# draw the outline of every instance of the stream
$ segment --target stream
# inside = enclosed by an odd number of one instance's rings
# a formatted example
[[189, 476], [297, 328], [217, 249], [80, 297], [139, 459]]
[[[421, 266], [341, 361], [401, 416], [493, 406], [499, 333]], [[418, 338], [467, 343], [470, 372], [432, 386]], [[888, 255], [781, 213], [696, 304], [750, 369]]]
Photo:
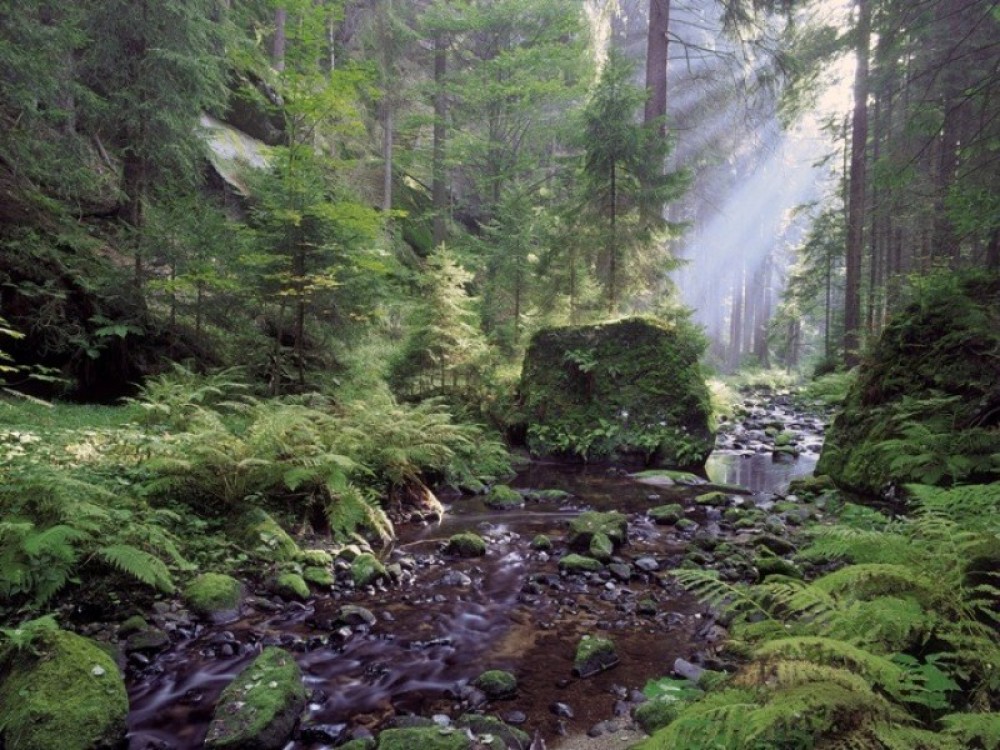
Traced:
[[[398, 541], [385, 557], [402, 572], [394, 583], [356, 591], [343, 584], [302, 604], [263, 595], [249, 598], [241, 619], [221, 626], [194, 621], [179, 605], [163, 606], [154, 620], [171, 635], [169, 645], [157, 654], [129, 655], [126, 671], [130, 702], [129, 750], [190, 750], [201, 747], [218, 694], [265, 645], [281, 645], [296, 654], [311, 698], [301, 728], [287, 750], [315, 750], [375, 732], [396, 716], [456, 717], [471, 710], [483, 710], [531, 732], [537, 730], [554, 749], [563, 735], [593, 731], [627, 714], [646, 681], [670, 673], [677, 658], [708, 664], [726, 632], [666, 572], [682, 563], [695, 535], [735, 536], [716, 508], [694, 504], [694, 497], [720, 484], [743, 486], [733, 502], [765, 508], [797, 476], [812, 473], [822, 440], [823, 418], [797, 412], [789, 400], [753, 398], [740, 420], [724, 427], [706, 468], [707, 484], [651, 487], [610, 466], [533, 462], [508, 483], [518, 490], [560, 489], [570, 496], [553, 502], [528, 499], [522, 509], [499, 511], [487, 508], [481, 497], [441, 496], [448, 511], [441, 523], [400, 528]], [[601, 573], [570, 576], [559, 572], [568, 521], [583, 510], [617, 510], [629, 515], [628, 542]], [[585, 680], [572, 675], [573, 654], [581, 636], [590, 633], [613, 639], [620, 664]], [[470, 682], [487, 669], [506, 669], [518, 676], [516, 698], [490, 704]], [[463, 559], [442, 556], [441, 542], [466, 529], [482, 535], [489, 543], [486, 557]], [[696, 525], [685, 530], [653, 523], [645, 511], [669, 503], [680, 503]], [[334, 624], [339, 609], [347, 604], [365, 607], [375, 618], [350, 627]], [[774, 433], [778, 425], [794, 437], [794, 451], [774, 452]], [[539, 533], [551, 537], [553, 549], [539, 552], [531, 543]]]

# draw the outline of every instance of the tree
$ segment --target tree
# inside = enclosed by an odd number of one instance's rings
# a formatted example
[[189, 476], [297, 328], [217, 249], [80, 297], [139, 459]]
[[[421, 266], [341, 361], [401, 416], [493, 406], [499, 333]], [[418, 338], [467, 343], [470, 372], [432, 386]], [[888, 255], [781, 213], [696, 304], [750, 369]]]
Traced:
[[[85, 80], [102, 98], [99, 132], [108, 134], [122, 155], [122, 198], [119, 215], [130, 228], [142, 233], [144, 203], [158, 190], [170, 191], [169, 182], [197, 179], [201, 145], [196, 136], [200, 113], [220, 107], [225, 97], [223, 49], [226, 27], [218, 4], [208, 0], [96, 0], [85, 18], [90, 43], [86, 49], [82, 67]], [[138, 249], [135, 254], [135, 283], [141, 287], [143, 279], [143, 258]]]
[[632, 84], [633, 65], [614, 47], [610, 52], [599, 81], [584, 111], [584, 162], [582, 172], [582, 188], [587, 195], [586, 206], [596, 226], [600, 244], [603, 250], [602, 265], [607, 313], [618, 310], [632, 265], [639, 260], [640, 251], [669, 229], [662, 217], [662, 205], [682, 192], [687, 176], [678, 173], [664, 175], [660, 171], [669, 144], [659, 136], [658, 128], [636, 123], [635, 116], [644, 99], [643, 92]]

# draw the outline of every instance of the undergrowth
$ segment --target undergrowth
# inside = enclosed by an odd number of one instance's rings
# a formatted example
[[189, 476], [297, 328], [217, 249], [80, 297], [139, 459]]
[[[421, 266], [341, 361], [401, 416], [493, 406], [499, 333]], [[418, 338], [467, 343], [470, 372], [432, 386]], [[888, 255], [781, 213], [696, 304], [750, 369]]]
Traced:
[[814, 540], [801, 557], [815, 563], [841, 566], [809, 582], [774, 575], [755, 585], [727, 584], [709, 570], [677, 570], [680, 582], [730, 618], [733, 639], [729, 648], [749, 659], [720, 689], [684, 706], [675, 720], [640, 746], [645, 750], [701, 750], [847, 748], [951, 750], [1000, 747], [1000, 645], [997, 638], [1000, 625], [1000, 484], [951, 488], [910, 486], [912, 514], [892, 520], [870, 510], [842, 516], [853, 522], [816, 529]]

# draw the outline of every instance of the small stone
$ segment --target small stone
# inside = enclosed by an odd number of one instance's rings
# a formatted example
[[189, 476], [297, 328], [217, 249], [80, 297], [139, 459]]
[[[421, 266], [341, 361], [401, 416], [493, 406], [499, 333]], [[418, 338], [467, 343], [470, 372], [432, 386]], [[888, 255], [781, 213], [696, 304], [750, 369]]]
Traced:
[[563, 702], [553, 702], [550, 706], [550, 711], [558, 717], [571, 719], [574, 718], [575, 714], [571, 706]]

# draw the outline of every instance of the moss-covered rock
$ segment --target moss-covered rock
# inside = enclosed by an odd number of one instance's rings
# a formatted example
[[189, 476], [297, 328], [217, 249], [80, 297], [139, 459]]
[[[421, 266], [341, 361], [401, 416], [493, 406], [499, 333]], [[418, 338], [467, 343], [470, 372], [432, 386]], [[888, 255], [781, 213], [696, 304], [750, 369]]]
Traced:
[[592, 536], [588, 549], [588, 555], [593, 558], [605, 564], [610, 561], [614, 552], [614, 545], [611, 539], [605, 533], [597, 533]]
[[253, 508], [239, 517], [232, 529], [235, 540], [248, 550], [264, 559], [276, 562], [289, 562], [301, 559], [303, 553], [295, 541], [270, 514], [259, 508]]
[[959, 480], [986, 483], [1000, 480], [1000, 469], [991, 457], [1000, 451], [1000, 362], [995, 354], [1000, 348], [1000, 275], [948, 275], [937, 276], [923, 282], [910, 303], [888, 323], [875, 345], [867, 351], [841, 410], [829, 430], [816, 473], [828, 475], [842, 488], [870, 496], [880, 494], [889, 487], [910, 482], [937, 484]]
[[477, 534], [470, 532], [464, 532], [451, 536], [445, 547], [445, 553], [465, 558], [480, 557], [486, 554], [487, 546], [485, 540]]
[[574, 659], [573, 671], [577, 676], [585, 678], [593, 675], [617, 665], [619, 661], [614, 644], [611, 640], [594, 636], [584, 635], [577, 647]]
[[552, 541], [547, 535], [539, 534], [534, 537], [531, 543], [532, 548], [537, 551], [547, 551], [552, 549]]
[[524, 496], [531, 500], [545, 502], [561, 502], [572, 498], [572, 494], [566, 491], [558, 489], [543, 489], [539, 490], [528, 490]]
[[527, 350], [519, 389], [521, 414], [526, 428], [528, 446], [534, 455], [547, 455], [635, 459], [680, 467], [702, 466], [713, 446], [710, 418], [709, 393], [698, 362], [705, 342], [690, 324], [680, 320], [668, 323], [651, 319], [633, 318], [606, 324], [549, 329], [536, 332]]
[[603, 564], [599, 561], [590, 557], [580, 555], [575, 553], [571, 553], [561, 558], [558, 563], [559, 569], [571, 574], [575, 574], [589, 572], [597, 572], [603, 569]]
[[215, 620], [221, 620], [234, 615], [238, 612], [242, 591], [242, 584], [232, 576], [216, 573], [203, 573], [192, 580], [184, 590], [184, 598], [188, 607], [198, 615]]
[[326, 588], [332, 586], [335, 582], [334, 576], [328, 567], [314, 566], [308, 566], [303, 569], [302, 577], [307, 583], [320, 588]]
[[782, 558], [771, 556], [761, 556], [756, 561], [756, 568], [758, 572], [758, 577], [761, 582], [768, 577], [774, 575], [778, 575], [798, 579], [803, 579], [803, 572], [793, 563]]
[[367, 737], [363, 737], [349, 741], [344, 744], [339, 746], [338, 750], [375, 750], [377, 743], [375, 739]]
[[479, 675], [473, 682], [473, 685], [483, 692], [489, 700], [499, 700], [511, 698], [517, 693], [517, 679], [512, 673], [502, 670], [489, 670]]
[[292, 572], [288, 572], [278, 575], [271, 583], [271, 589], [278, 595], [286, 599], [295, 600], [304, 600], [310, 597], [310, 593], [308, 585], [300, 574]]
[[44, 635], [36, 645], [37, 655], [27, 651], [12, 652], [0, 659], [0, 727], [0, 745], [8, 750], [101, 750], [119, 747], [124, 742], [128, 704], [124, 682], [114, 661], [92, 641], [69, 632], [55, 631]]
[[651, 700], [637, 706], [633, 712], [633, 717], [638, 725], [645, 733], [650, 735], [668, 725], [676, 719], [684, 702], [671, 698], [663, 697]]
[[698, 505], [717, 507], [722, 507], [728, 505], [730, 501], [730, 496], [723, 492], [717, 491], [712, 491], [696, 496], [695, 501]]
[[507, 748], [529, 748], [533, 738], [524, 731], [509, 725], [496, 717], [482, 714], [464, 714], [456, 722], [457, 726], [468, 729], [475, 734], [481, 736], [490, 735], [500, 739]]
[[280, 750], [290, 738], [306, 702], [306, 692], [301, 680], [301, 673], [291, 654], [279, 648], [268, 647], [223, 690], [210, 723], [205, 742], [206, 750]]
[[443, 728], [435, 726], [392, 729], [388, 729], [380, 733], [378, 737], [378, 750], [469, 750], [472, 745], [472, 741], [464, 731], [460, 731], [450, 728]]
[[630, 475], [634, 479], [641, 483], [656, 486], [667, 486], [678, 485], [693, 486], [706, 484], [707, 480], [690, 472], [660, 468], [641, 471]]
[[378, 580], [386, 577], [387, 571], [381, 562], [373, 555], [369, 553], [361, 553], [354, 558], [351, 564], [351, 575], [355, 586], [359, 588], [373, 583]]
[[627, 517], [623, 514], [616, 511], [606, 512], [587, 511], [581, 514], [570, 522], [568, 541], [570, 547], [579, 551], [587, 551], [590, 547], [593, 537], [598, 534], [603, 534], [617, 547], [625, 543], [627, 535]]
[[308, 566], [322, 567], [326, 567], [332, 564], [333, 560], [333, 555], [326, 550], [318, 549], [301, 550], [299, 561]]
[[497, 510], [504, 510], [520, 508], [525, 505], [525, 498], [518, 492], [507, 485], [499, 484], [492, 487], [487, 494], [485, 500], [486, 505]]
[[653, 508], [646, 513], [655, 523], [662, 525], [674, 525], [684, 517], [684, 508], [679, 504], [674, 503]]

